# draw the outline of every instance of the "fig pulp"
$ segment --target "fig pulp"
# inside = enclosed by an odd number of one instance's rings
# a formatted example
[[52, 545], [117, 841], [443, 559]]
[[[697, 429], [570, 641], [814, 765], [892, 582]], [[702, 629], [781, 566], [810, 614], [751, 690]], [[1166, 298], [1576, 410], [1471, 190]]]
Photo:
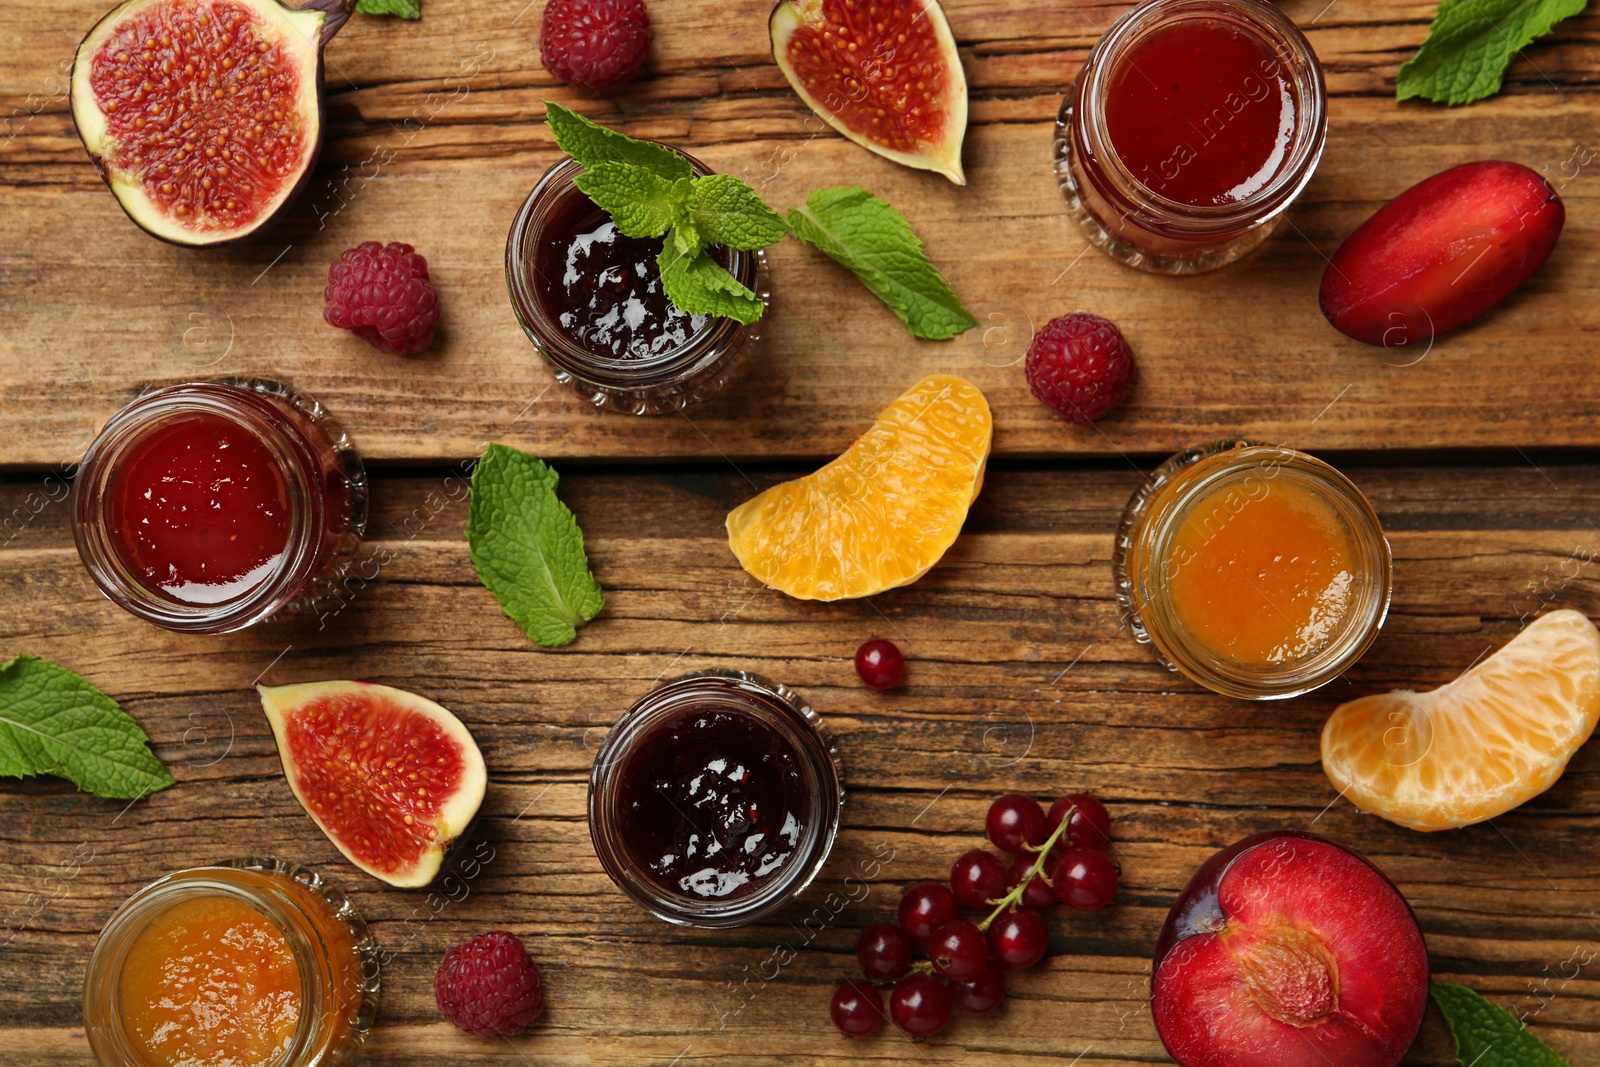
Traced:
[[314, 821], [353, 864], [389, 884], [405, 887], [425, 886], [437, 875], [448, 847], [474, 817], [485, 793], [486, 773], [481, 754], [467, 729], [452, 713], [428, 699], [390, 687], [355, 681], [329, 681], [258, 689], [292, 791]]
[[316, 0], [296, 10], [272, 0], [126, 0], [98, 22], [78, 47], [71, 80], [71, 106], [76, 129], [93, 162], [129, 217], [149, 234], [180, 245], [209, 246], [236, 240], [261, 228], [286, 206], [305, 184], [320, 146], [324, 45], [348, 19], [352, 0]]
[[967, 119], [967, 88], [955, 41], [937, 0], [780, 0], [768, 20], [775, 60], [796, 92], [816, 114], [849, 139], [897, 163], [941, 173], [958, 185], [966, 185], [960, 157]]

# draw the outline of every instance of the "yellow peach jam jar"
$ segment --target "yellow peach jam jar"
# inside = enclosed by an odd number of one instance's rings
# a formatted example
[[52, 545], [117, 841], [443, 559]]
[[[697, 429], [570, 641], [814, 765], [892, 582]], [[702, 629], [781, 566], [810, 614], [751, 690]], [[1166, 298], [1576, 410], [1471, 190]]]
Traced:
[[1138, 641], [1151, 645], [1161, 662], [1218, 693], [1248, 699], [1284, 698], [1308, 692], [1339, 676], [1369, 648], [1385, 618], [1391, 594], [1391, 553], [1375, 511], [1357, 487], [1329, 464], [1291, 448], [1227, 441], [1179, 453], [1157, 468], [1131, 499], [1118, 532], [1113, 569], [1124, 617]]
[[311, 871], [276, 860], [253, 858], [177, 872], [144, 887], [127, 900], [108, 921], [91, 956], [85, 979], [84, 1014], [91, 1049], [101, 1067], [332, 1067], [355, 1063], [376, 1013], [378, 982], [376, 945], [347, 899]]

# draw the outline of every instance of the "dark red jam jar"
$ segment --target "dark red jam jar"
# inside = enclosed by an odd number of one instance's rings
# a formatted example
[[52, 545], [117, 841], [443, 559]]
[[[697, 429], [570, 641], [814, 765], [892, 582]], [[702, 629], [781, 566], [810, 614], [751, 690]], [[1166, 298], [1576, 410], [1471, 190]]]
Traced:
[[817, 715], [790, 689], [750, 673], [708, 670], [664, 683], [636, 703], [609, 733], [595, 760], [589, 792], [589, 823], [594, 846], [607, 875], [633, 900], [667, 922], [710, 928], [736, 927], [772, 914], [808, 886], [823, 866], [838, 832], [844, 797], [841, 772], [831, 738]]
[[[636, 239], [620, 234], [608, 216], [573, 184], [584, 168], [565, 156], [549, 168], [520, 208], [507, 239], [506, 270], [512, 305], [525, 333], [561, 381], [601, 408], [636, 414], [668, 413], [712, 396], [730, 380], [759, 337], [759, 322], [749, 327], [731, 319], [686, 315], [671, 305], [662, 291], [656, 261], [661, 238]], [[735, 278], [766, 302], [765, 254], [716, 248], [711, 252]], [[680, 153], [702, 177], [713, 172], [687, 154]]]
[[1092, 242], [1122, 263], [1156, 273], [1185, 274], [1215, 269], [1247, 253], [1263, 242], [1310, 180], [1321, 157], [1327, 130], [1326, 92], [1320, 65], [1308, 41], [1290, 20], [1266, 0], [1150, 0], [1120, 18], [1094, 48], [1062, 108], [1057, 126], [1055, 170], [1070, 211]]
[[175, 385], [145, 393], [111, 418], [88, 448], [73, 486], [74, 533], [79, 555], [105, 596], [135, 615], [172, 630], [199, 634], [235, 631], [270, 617], [304, 594], [352, 552], [365, 528], [367, 497], [363, 464], [338, 424], [315, 401], [277, 382], [235, 378]]

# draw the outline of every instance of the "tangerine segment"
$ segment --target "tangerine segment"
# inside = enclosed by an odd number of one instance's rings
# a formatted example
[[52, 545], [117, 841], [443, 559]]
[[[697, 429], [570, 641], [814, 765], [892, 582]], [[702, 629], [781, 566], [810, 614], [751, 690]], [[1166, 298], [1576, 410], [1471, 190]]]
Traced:
[[1503, 814], [1547, 790], [1559, 779], [1576, 750], [1590, 737], [1600, 716], [1600, 631], [1580, 612], [1563, 609], [1538, 618], [1500, 650], [1447, 685], [1429, 692], [1398, 691], [1366, 697], [1338, 706], [1321, 735], [1324, 773], [1359, 807], [1410, 829], [1430, 831], [1476, 824]]
[[827, 601], [868, 596], [918, 580], [953, 543], [979, 490], [992, 436], [991, 412], [983, 395], [972, 383], [949, 375], [930, 375], [881, 411], [874, 425], [837, 458], [811, 475], [772, 487], [731, 511], [727, 519], [730, 546], [743, 567], [757, 579], [796, 598]]

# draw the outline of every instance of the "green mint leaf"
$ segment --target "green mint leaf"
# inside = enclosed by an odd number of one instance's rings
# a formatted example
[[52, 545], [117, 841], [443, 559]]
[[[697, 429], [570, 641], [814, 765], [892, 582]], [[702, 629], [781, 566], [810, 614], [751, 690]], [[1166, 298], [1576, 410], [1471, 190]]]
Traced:
[[697, 243], [683, 243], [675, 228], [672, 237], [665, 245], [657, 260], [664, 293], [679, 310], [692, 315], [711, 315], [733, 319], [746, 325], [759, 321], [765, 309], [763, 301], [707, 255]]
[[809, 194], [806, 207], [791, 209], [788, 219], [794, 234], [848, 268], [902, 320], [914, 336], [944, 341], [974, 326], [976, 322], [923, 251], [920, 241], [897, 211], [885, 201], [858, 187], [816, 189]]
[[78, 674], [49, 661], [21, 655], [0, 667], [0, 776], [19, 777], [47, 774], [65, 777], [81, 789], [105, 798], [135, 799], [174, 785], [173, 777], [150, 750], [148, 735], [117, 703]]
[[714, 174], [693, 179], [686, 206], [687, 213], [694, 223], [698, 234], [709, 244], [720, 244], [733, 249], [751, 251], [764, 248], [781, 240], [789, 232], [789, 225], [743, 180], [733, 175]]
[[1442, 1011], [1456, 1040], [1458, 1061], [1466, 1067], [1570, 1067], [1569, 1062], [1551, 1049], [1506, 1009], [1489, 1001], [1470, 988], [1443, 981], [1433, 981], [1431, 987], [1432, 996]]
[[355, 10], [365, 14], [396, 17], [409, 20], [419, 19], [421, 15], [420, 0], [357, 0]]
[[557, 473], [534, 456], [496, 443], [488, 448], [473, 471], [467, 533], [472, 561], [484, 586], [497, 598], [506, 614], [521, 626], [530, 638], [543, 646], [563, 646], [576, 638], [576, 629], [599, 614], [604, 602], [601, 588], [590, 571], [579, 526], [570, 510], [556, 497]]
[[595, 164], [575, 179], [576, 186], [610, 216], [619, 231], [632, 238], [662, 237], [672, 224], [676, 206], [688, 190], [688, 181], [673, 182], [646, 168], [613, 161], [606, 161]]
[[588, 169], [604, 162], [622, 163], [645, 168], [670, 181], [693, 176], [693, 169], [684, 157], [664, 146], [631, 138], [595, 123], [558, 104], [546, 101], [547, 121], [559, 148]]
[[1427, 37], [1416, 55], [1401, 66], [1397, 79], [1396, 93], [1398, 101], [1417, 96], [1452, 105], [1464, 104], [1499, 93], [1505, 71], [1518, 53], [1536, 38], [1550, 33], [1557, 22], [1583, 11], [1588, 0], [1441, 0]]

